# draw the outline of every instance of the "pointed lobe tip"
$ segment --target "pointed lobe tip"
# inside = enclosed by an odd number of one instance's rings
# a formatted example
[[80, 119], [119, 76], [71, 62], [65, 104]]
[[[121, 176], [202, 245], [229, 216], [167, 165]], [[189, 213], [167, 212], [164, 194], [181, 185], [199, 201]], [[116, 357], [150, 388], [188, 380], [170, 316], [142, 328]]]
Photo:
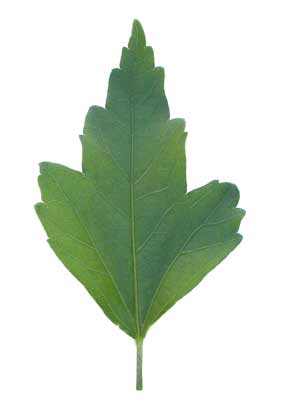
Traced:
[[134, 19], [132, 27], [132, 31], [131, 36], [129, 42], [129, 48], [135, 49], [137, 48], [141, 48], [146, 46], [146, 40], [144, 31], [142, 26], [140, 22], [136, 19]]

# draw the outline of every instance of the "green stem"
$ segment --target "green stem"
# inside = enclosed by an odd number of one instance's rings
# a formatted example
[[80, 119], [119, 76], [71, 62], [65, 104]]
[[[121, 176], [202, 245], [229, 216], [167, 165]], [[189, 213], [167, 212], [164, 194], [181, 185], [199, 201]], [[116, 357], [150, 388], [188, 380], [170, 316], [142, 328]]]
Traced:
[[143, 389], [142, 367], [143, 355], [143, 340], [142, 338], [138, 338], [136, 341], [137, 351], [137, 366], [136, 385], [136, 389], [140, 391], [141, 390]]

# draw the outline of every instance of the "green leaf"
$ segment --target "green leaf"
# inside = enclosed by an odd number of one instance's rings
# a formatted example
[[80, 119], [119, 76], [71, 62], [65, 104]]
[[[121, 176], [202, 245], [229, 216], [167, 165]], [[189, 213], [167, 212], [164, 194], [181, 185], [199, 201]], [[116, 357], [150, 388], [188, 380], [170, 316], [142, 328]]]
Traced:
[[237, 233], [244, 211], [236, 207], [240, 196], [236, 185], [214, 181], [186, 194], [185, 138], [185, 122], [181, 119], [170, 119], [168, 105], [164, 90], [164, 70], [160, 67], [154, 67], [153, 49], [147, 46], [143, 29], [135, 19], [128, 48], [123, 48], [120, 67], [113, 70], [110, 77], [107, 99], [105, 108], [95, 106], [90, 108], [85, 121], [84, 134], [81, 138], [83, 150], [82, 173], [58, 164], [46, 162], [40, 164], [39, 182], [43, 202], [36, 205], [36, 211], [49, 237], [48, 242], [56, 254], [73, 275], [81, 282], [109, 318], [129, 335], [137, 340], [138, 348], [138, 390], [142, 387], [141, 374], [142, 342], [150, 326], [181, 298], [191, 290], [241, 242], [241, 236]]

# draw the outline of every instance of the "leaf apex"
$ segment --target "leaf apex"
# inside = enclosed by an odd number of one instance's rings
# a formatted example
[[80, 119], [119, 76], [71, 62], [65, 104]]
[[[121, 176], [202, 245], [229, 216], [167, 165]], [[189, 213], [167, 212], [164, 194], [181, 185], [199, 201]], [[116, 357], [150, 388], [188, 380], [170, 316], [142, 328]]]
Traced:
[[142, 48], [146, 46], [146, 39], [144, 31], [142, 26], [140, 22], [136, 19], [135, 18], [133, 22], [131, 36], [129, 40], [128, 47], [131, 49]]

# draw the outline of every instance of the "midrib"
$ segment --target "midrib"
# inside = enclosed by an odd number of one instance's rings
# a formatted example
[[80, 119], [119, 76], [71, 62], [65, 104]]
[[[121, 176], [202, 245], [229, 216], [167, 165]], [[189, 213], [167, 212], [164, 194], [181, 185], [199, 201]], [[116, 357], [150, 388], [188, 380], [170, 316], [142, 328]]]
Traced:
[[137, 272], [136, 249], [135, 224], [135, 213], [134, 178], [134, 152], [135, 118], [135, 112], [133, 100], [131, 96], [129, 100], [130, 108], [130, 134], [131, 138], [130, 161], [130, 217], [131, 239], [132, 267], [133, 271], [133, 285], [135, 308], [135, 319], [136, 323], [137, 337], [140, 338], [141, 336], [140, 321], [139, 306], [138, 287]]

